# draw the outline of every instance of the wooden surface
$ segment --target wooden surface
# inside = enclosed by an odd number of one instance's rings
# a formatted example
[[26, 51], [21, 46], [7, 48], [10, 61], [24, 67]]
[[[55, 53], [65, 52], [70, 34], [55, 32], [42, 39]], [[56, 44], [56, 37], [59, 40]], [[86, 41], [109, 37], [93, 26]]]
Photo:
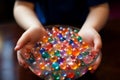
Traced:
[[[18, 61], [17, 63], [16, 52], [14, 51], [14, 47], [17, 41], [20, 36], [24, 31], [19, 27], [14, 23], [16, 22], [10, 22], [12, 23], [8, 23], [0, 24], [0, 80], [41, 80], [40, 78], [35, 75], [28, 69], [24, 69], [24, 68], [19, 66]], [[117, 33], [115, 30], [112, 31], [111, 27], [115, 27], [114, 25], [116, 24], [109, 22], [108, 21], [107, 29], [104, 29], [101, 33], [101, 34], [103, 41], [102, 56], [103, 56], [101, 64], [98, 69], [94, 74], [89, 74], [89, 73], [84, 76], [83, 76], [81, 80], [120, 80], [120, 33], [118, 29]], [[120, 28], [120, 23], [119, 23], [115, 26], [119, 26]], [[110, 25], [110, 30], [109, 28]]]

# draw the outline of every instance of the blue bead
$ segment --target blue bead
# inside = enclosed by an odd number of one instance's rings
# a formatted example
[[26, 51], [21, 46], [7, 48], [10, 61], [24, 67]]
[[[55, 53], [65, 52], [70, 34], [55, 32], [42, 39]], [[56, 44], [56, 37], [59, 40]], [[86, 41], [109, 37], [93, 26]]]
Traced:
[[70, 40], [69, 43], [70, 44], [74, 43], [74, 41], [72, 40]]
[[36, 62], [35, 61], [34, 57], [30, 57], [28, 60], [28, 63], [32, 64], [32, 63]]
[[42, 53], [46, 51], [44, 50], [46, 49], [42, 48], [40, 49], [40, 53]]

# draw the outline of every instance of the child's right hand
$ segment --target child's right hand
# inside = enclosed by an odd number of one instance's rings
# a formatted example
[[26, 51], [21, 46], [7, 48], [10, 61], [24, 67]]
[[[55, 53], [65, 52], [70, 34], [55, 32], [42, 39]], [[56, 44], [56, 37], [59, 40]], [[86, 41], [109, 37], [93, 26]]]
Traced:
[[42, 27], [31, 27], [26, 31], [24, 32], [18, 41], [15, 48], [16, 51], [19, 50], [25, 46], [29, 46], [30, 47], [31, 46], [32, 47], [35, 43], [36, 42], [42, 39], [43, 36], [47, 35], [47, 34], [44, 28]]
[[18, 50], [23, 49], [21, 48], [28, 49], [32, 48], [37, 41], [41, 40], [43, 36], [47, 35], [47, 34], [44, 28], [42, 27], [31, 27], [26, 31], [24, 32], [18, 41], [16, 45], [15, 50], [18, 51], [17, 54], [18, 61], [20, 64], [21, 65], [24, 67], [27, 67], [27, 65], [23, 59], [22, 59]]

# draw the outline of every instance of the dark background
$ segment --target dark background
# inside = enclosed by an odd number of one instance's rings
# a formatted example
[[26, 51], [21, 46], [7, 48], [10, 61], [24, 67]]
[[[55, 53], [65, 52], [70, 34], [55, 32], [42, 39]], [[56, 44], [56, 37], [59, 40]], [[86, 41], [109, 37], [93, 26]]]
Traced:
[[[40, 80], [39, 78], [30, 71], [19, 66], [16, 57], [16, 52], [13, 50], [16, 43], [20, 36], [24, 31], [24, 30], [19, 27], [16, 23], [13, 17], [13, 11], [14, 1], [16, 0], [0, 0], [0, 80]], [[97, 71], [93, 74], [92, 75], [88, 74], [84, 76], [82, 80], [120, 80], [120, 1], [114, 0], [109, 0], [110, 10], [110, 15], [108, 20], [105, 26], [101, 31], [100, 33], [103, 41], [103, 45], [102, 50], [103, 55], [102, 61]]]

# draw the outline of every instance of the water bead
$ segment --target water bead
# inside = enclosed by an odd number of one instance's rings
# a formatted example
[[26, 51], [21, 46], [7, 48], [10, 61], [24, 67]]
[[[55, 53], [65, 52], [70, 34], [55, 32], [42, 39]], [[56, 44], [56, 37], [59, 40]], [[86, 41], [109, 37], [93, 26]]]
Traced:
[[48, 37], [47, 36], [43, 36], [42, 42], [45, 43], [47, 43], [48, 39]]
[[78, 67], [79, 66], [75, 63], [74, 63], [70, 65], [71, 69], [76, 70]]
[[39, 68], [43, 70], [45, 69], [45, 63], [42, 62], [39, 64]]
[[67, 63], [65, 62], [61, 63], [60, 64], [60, 69], [66, 70], [67, 66]]
[[74, 29], [74, 32], [77, 33], [80, 31], [78, 29]]
[[47, 53], [49, 52], [43, 52], [42, 55], [43, 58], [49, 58], [51, 56]]
[[42, 53], [46, 51], [44, 50], [46, 49], [42, 48], [40, 49], [40, 53]]
[[76, 75], [72, 72], [69, 72], [67, 75], [68, 78], [72, 78]]
[[60, 51], [58, 50], [56, 50], [54, 54], [56, 56], [60, 57], [61, 55], [60, 56]]
[[88, 69], [88, 70], [92, 70], [93, 68], [91, 65]]
[[59, 59], [55, 56], [54, 56], [50, 58], [51, 62], [55, 62]]
[[81, 47], [86, 49], [89, 48], [88, 43], [84, 42], [82, 42], [82, 46]]
[[35, 61], [34, 57], [30, 57], [28, 60], [28, 63], [33, 64]]
[[58, 74], [56, 74], [52, 77], [54, 77], [54, 80], [60, 80], [60, 75]]
[[59, 70], [59, 63], [55, 62], [53, 63], [52, 64], [53, 69], [54, 67], [54, 70]]
[[77, 35], [77, 40], [80, 42], [82, 42], [82, 37], [78, 36]]
[[47, 43], [45, 46], [45, 48], [47, 51], [51, 49], [52, 49], [53, 45], [51, 43]]
[[80, 54], [80, 50], [76, 48], [73, 48], [72, 51], [72, 55], [74, 56], [78, 56]]

